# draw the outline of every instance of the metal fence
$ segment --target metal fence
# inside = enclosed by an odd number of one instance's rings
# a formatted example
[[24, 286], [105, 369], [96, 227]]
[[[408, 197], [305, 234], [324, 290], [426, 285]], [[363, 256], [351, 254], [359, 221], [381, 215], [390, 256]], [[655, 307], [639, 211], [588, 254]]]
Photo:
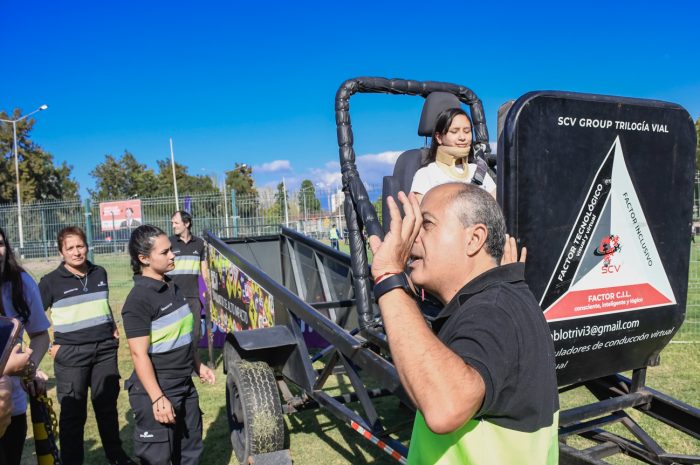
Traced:
[[[316, 239], [328, 241], [330, 228], [335, 225], [343, 235], [345, 228], [345, 221], [342, 212], [343, 193], [336, 189], [311, 192], [288, 191], [286, 204], [282, 200], [282, 195], [275, 190], [262, 190], [256, 195], [242, 195], [217, 193], [181, 196], [180, 209], [186, 204], [194, 219], [193, 231], [197, 234], [206, 229], [221, 237], [248, 237], [279, 233], [279, 225], [286, 225]], [[117, 304], [122, 302], [131, 286], [132, 275], [126, 250], [128, 231], [102, 231], [98, 201], [67, 200], [61, 201], [35, 202], [23, 205], [24, 245], [21, 251], [25, 266], [38, 278], [59, 264], [56, 246], [56, 236], [59, 230], [68, 225], [76, 225], [91, 233], [93, 261], [108, 269], [113, 302]], [[692, 243], [685, 322], [675, 337], [676, 341], [700, 342], [700, 235], [697, 243]], [[176, 207], [173, 197], [141, 198], [142, 217], [145, 222], [156, 225], [167, 232], [171, 231], [170, 218]], [[15, 248], [19, 249], [18, 213], [16, 204], [0, 205], [0, 223]], [[700, 234], [700, 173], [696, 177], [696, 191], [694, 209], [695, 232]], [[367, 191], [373, 201], [381, 195], [381, 189], [370, 187]]]
[[[277, 233], [281, 224], [294, 228], [316, 238], [327, 238], [330, 228], [335, 224], [341, 232], [346, 228], [342, 211], [343, 193], [339, 189], [312, 192], [284, 191], [287, 201], [283, 201], [282, 192], [263, 190], [255, 195], [242, 195], [217, 193], [180, 196], [180, 206], [170, 197], [141, 198], [142, 222], [155, 225], [166, 231], [171, 231], [170, 218], [174, 210], [187, 209], [193, 216], [193, 233], [198, 234], [205, 230], [210, 230], [222, 237], [257, 236]], [[21, 214], [23, 225], [23, 234], [20, 240], [17, 204], [0, 204], [0, 224], [15, 247], [25, 259], [48, 258], [56, 255], [56, 234], [67, 225], [81, 226], [88, 234], [94, 254], [116, 253], [123, 249], [131, 231], [127, 229], [119, 230], [118, 224], [104, 231], [100, 220], [100, 201], [75, 199], [64, 201], [42, 201], [23, 204]], [[371, 187], [368, 191], [373, 199], [381, 192]], [[109, 199], [104, 202], [111, 202], [119, 199]]]
[[[141, 198], [142, 222], [155, 225], [170, 234], [172, 213], [177, 209], [186, 209], [193, 215], [193, 232], [198, 235], [205, 230], [210, 230], [220, 237], [252, 237], [278, 233], [281, 224], [296, 229], [314, 238], [328, 242], [330, 229], [335, 225], [343, 235], [346, 223], [342, 214], [343, 192], [337, 189], [321, 189], [314, 191], [283, 191], [262, 189], [255, 195], [241, 195], [219, 192], [209, 194], [181, 195], [177, 206], [173, 197]], [[22, 205], [23, 235], [23, 247], [20, 248], [17, 204], [0, 204], [0, 223], [28, 271], [38, 279], [59, 264], [56, 240], [57, 233], [66, 226], [73, 225], [83, 228], [88, 235], [93, 262], [105, 267], [108, 271], [111, 291], [110, 299], [113, 305], [121, 304], [132, 285], [132, 275], [127, 248], [130, 230], [103, 230], [100, 218], [100, 200], [76, 200], [34, 202]], [[368, 187], [369, 198], [376, 199], [381, 193], [381, 189]], [[105, 199], [105, 203], [127, 199]], [[115, 221], [110, 229], [119, 229]]]
[[700, 235], [697, 239], [694, 235], [691, 247], [691, 253], [689, 269], [688, 291], [686, 309], [686, 315], [682, 326], [674, 338], [676, 342], [700, 342]]

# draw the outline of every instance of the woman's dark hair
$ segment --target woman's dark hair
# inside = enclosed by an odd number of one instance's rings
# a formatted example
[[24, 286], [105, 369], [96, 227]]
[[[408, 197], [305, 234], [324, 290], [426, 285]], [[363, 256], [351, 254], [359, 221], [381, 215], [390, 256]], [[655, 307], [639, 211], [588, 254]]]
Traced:
[[139, 259], [139, 255], [143, 255], [147, 256], [151, 253], [156, 236], [166, 235], [164, 231], [155, 226], [146, 224], [138, 227], [134, 229], [130, 237], [128, 247], [132, 269], [135, 274], [141, 274], [142, 265]]
[[171, 217], [172, 218], [178, 214], [180, 214], [183, 223], [187, 225], [187, 229], [191, 232], [192, 224], [192, 217], [190, 213], [186, 211], [175, 211]]
[[[436, 134], [443, 136], [447, 133], [454, 119], [458, 115], [464, 115], [468, 120], [471, 126], [471, 120], [468, 114], [461, 108], [451, 108], [444, 110], [438, 115], [433, 133], [430, 147], [427, 159], [423, 162], [423, 167], [435, 161], [438, 147], [440, 144], [436, 138]], [[469, 160], [472, 160], [473, 149], [470, 149]]]
[[[0, 234], [5, 245], [5, 252], [4, 263], [0, 263], [0, 288], [6, 283], [10, 283], [13, 306], [23, 324], [27, 323], [31, 312], [24, 296], [24, 287], [22, 277], [24, 270], [17, 262], [4, 230], [0, 227]], [[6, 314], [2, 300], [0, 297], [0, 314], [7, 316]]]

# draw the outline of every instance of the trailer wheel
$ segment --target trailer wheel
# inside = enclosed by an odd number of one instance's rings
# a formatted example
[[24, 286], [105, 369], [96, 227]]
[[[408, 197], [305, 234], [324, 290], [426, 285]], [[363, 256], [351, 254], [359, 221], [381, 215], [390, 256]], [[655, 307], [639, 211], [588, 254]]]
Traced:
[[251, 362], [243, 360], [237, 360], [229, 365], [226, 389], [226, 405], [231, 435], [231, 444], [240, 464], [246, 464], [249, 456], [259, 454], [273, 452], [284, 449], [284, 427], [283, 416], [277, 387], [273, 371], [265, 361]]

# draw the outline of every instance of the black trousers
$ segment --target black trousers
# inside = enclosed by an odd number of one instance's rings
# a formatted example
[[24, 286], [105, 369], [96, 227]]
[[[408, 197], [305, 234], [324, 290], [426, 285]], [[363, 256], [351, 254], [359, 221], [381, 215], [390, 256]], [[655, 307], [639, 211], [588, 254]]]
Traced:
[[0, 465], [20, 465], [21, 458], [27, 432], [27, 418], [26, 413], [20, 415], [12, 416], [11, 423], [4, 434], [0, 439]]
[[129, 393], [129, 400], [135, 417], [134, 438], [134, 453], [140, 460], [142, 465], [197, 465], [203, 450], [201, 413], [198, 394], [191, 377], [158, 380], [160, 387], [173, 406], [176, 417], [176, 425], [164, 425], [155, 420], [153, 413], [151, 399], [134, 373], [126, 382], [126, 388]]
[[119, 435], [117, 400], [120, 388], [117, 360], [118, 340], [110, 338], [104, 341], [75, 345], [61, 345], [55, 357], [54, 364], [58, 400], [60, 404], [59, 435], [62, 461], [64, 465], [82, 465], [84, 460], [84, 427], [87, 416], [87, 408], [88, 388], [90, 388], [90, 395], [102, 444], [108, 461], [113, 461], [125, 456]]

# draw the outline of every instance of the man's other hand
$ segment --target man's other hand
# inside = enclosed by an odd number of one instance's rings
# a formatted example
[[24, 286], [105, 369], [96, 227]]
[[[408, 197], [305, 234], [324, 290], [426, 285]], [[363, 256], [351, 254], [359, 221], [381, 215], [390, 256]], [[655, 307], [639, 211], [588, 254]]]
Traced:
[[506, 234], [506, 238], [504, 246], [503, 254], [500, 265], [505, 265], [518, 262], [522, 263], [526, 262], [527, 253], [527, 249], [523, 246], [521, 250], [519, 260], [518, 255], [517, 242], [515, 238]]

